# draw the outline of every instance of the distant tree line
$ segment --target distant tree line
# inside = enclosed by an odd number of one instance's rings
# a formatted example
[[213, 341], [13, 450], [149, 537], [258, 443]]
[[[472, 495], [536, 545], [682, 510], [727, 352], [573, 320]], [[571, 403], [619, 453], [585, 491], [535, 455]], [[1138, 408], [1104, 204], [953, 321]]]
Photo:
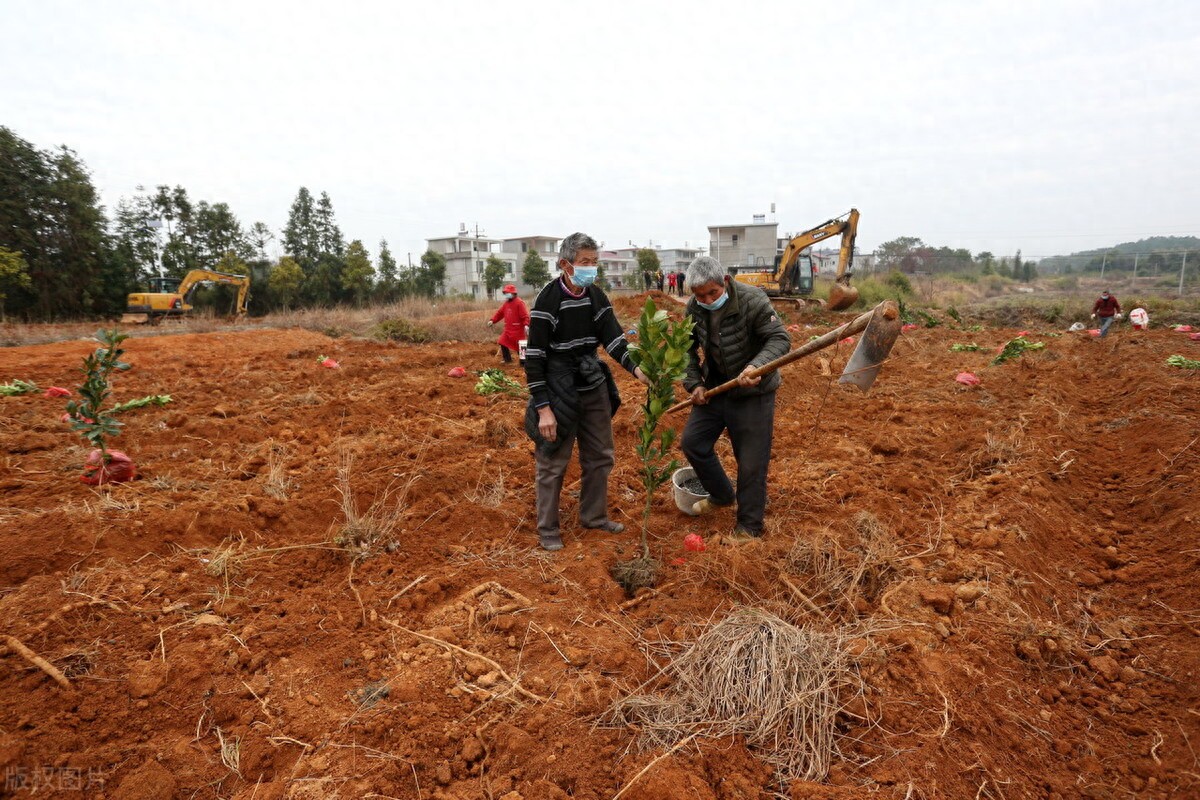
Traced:
[[1028, 283], [1038, 276], [1038, 265], [1032, 260], [1022, 258], [1021, 250], [1017, 250], [1012, 258], [1005, 256], [998, 258], [990, 251], [981, 251], [973, 255], [970, 250], [962, 248], [936, 247], [925, 244], [920, 238], [904, 236], [882, 243], [875, 251], [878, 267], [882, 271], [897, 271], [904, 274], [922, 273], [927, 274], [949, 273], [987, 275], [996, 275]]
[[[227, 203], [192, 199], [184, 187], [163, 185], [121, 199], [110, 217], [101, 205], [85, 164], [69, 147], [41, 150], [0, 125], [0, 314], [34, 320], [111, 316], [124, 312], [128, 293], [148, 288], [151, 277], [182, 278], [189, 270], [201, 268], [251, 276], [251, 312], [264, 313], [272, 309], [395, 301], [409, 296], [432, 297], [444, 291], [447, 264], [443, 255], [427, 250], [413, 266], [399, 265], [383, 239], [374, 258], [361, 240], [346, 242], [337, 224], [331, 198], [323, 191], [316, 200], [306, 187], [299, 188], [279, 237], [263, 221], [244, 226]], [[199, 291], [195, 304], [228, 308], [233, 295], [226, 285]], [[284, 255], [276, 260], [268, 256], [268, 246], [276, 240]], [[525, 270], [534, 276], [549, 271], [527, 261]]]

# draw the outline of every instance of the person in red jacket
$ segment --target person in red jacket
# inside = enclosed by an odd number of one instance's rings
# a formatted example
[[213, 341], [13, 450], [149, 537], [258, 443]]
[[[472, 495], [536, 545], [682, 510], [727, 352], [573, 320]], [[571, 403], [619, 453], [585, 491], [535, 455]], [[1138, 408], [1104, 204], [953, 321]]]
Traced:
[[520, 340], [526, 337], [530, 320], [530, 314], [525, 304], [518, 296], [516, 287], [512, 284], [506, 284], [502, 290], [506, 299], [490, 320], [489, 326], [503, 319], [504, 323], [504, 329], [498, 341], [504, 363], [508, 364], [512, 362], [512, 351], [518, 349]]
[[1106, 289], [1095, 302], [1091, 319], [1100, 318], [1100, 338], [1105, 337], [1114, 320], [1120, 320], [1122, 316], [1120, 304], [1116, 297], [1112, 295]]

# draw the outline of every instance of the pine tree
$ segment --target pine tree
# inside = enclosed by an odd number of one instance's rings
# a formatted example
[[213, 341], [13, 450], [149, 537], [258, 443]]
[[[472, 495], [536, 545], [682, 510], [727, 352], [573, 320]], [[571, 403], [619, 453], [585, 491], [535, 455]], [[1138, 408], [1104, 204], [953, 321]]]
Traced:
[[285, 253], [290, 256], [307, 275], [315, 269], [321, 252], [319, 231], [316, 220], [316, 213], [312, 196], [306, 187], [301, 186], [289, 212], [288, 220], [283, 231], [283, 244]]
[[379, 261], [379, 281], [377, 285], [379, 301], [390, 302], [395, 299], [398, 287], [397, 277], [397, 263], [391, 253], [386, 239], [380, 241]]

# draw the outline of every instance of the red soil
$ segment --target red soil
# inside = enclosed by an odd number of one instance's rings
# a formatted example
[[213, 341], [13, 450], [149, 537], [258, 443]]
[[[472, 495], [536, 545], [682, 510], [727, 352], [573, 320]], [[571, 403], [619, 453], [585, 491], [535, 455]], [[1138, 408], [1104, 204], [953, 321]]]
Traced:
[[[633, 731], [594, 725], [609, 704], [653, 676], [666, 646], [688, 639], [737, 604], [760, 603], [803, 624], [855, 623], [868, 631], [854, 642], [855, 672], [865, 689], [838, 717], [839, 756], [825, 782], [789, 786], [793, 798], [1200, 797], [1200, 641], [1197, 554], [1200, 375], [1164, 366], [1165, 356], [1197, 347], [1172, 332], [1045, 338], [1046, 350], [994, 368], [988, 352], [949, 353], [950, 343], [976, 341], [995, 350], [1013, 331], [955, 332], [936, 328], [906, 333], [869, 396], [830, 384], [813, 358], [788, 368], [778, 400], [767, 539], [738, 549], [716, 541], [733, 519], [683, 517], [665, 491], [655, 501], [649, 529], [666, 565], [662, 591], [628, 609], [607, 568], [634, 553], [642, 499], [632, 446], [639, 386], [622, 372], [611, 504], [626, 533], [597, 535], [574, 526], [570, 474], [563, 508], [567, 548], [552, 557], [534, 549], [532, 468], [520, 400], [477, 397], [473, 377], [449, 379], [449, 366], [494, 367], [493, 346], [476, 343], [393, 345], [273, 330], [131, 339], [115, 399], [169, 392], [174, 404], [130, 412], [116, 446], [138, 461], [139, 480], [98, 490], [78, 481], [87, 449], [59, 420], [63, 401], [33, 396], [0, 399], [0, 439], [6, 454], [0, 526], [0, 630], [52, 662], [73, 684], [67, 691], [11, 649], [0, 660], [0, 763], [10, 796], [156, 797], [611, 798], [660, 752], [638, 752]], [[778, 576], [794, 543], [826, 535], [853, 549], [856, 515], [867, 510], [881, 523], [897, 553], [850, 607], [820, 593], [813, 575], [790, 573], [826, 610], [820, 616], [793, 602]], [[700, 741], [657, 762], [623, 797], [768, 798], [776, 786], [763, 762], [738, 741]], [[393, 547], [354, 564], [332, 540], [343, 517], [337, 467], [352, 455], [351, 493], [361, 512], [390, 489], [404, 502]], [[0, 376], [73, 387], [79, 361], [95, 344], [78, 342], [0, 350]], [[517, 691], [493, 665], [411, 635], [422, 632], [493, 660], [529, 694]], [[710, 537], [706, 553], [683, 550], [689, 532]], [[637, 299], [617, 302], [625, 327], [636, 322]], [[237, 743], [237, 771], [222, 763], [221, 741]], [[964, 369], [983, 378], [977, 389], [953, 382]], [[340, 369], [321, 368], [318, 354], [340, 361]], [[490, 580], [502, 586], [462, 597]]]

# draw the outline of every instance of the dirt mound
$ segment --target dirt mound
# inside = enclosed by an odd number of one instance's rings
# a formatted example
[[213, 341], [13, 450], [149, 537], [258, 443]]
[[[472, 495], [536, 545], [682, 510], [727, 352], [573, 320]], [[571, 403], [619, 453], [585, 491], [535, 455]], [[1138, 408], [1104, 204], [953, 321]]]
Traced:
[[[632, 782], [623, 798], [766, 798], [780, 788], [756, 745], [697, 736], [670, 752], [638, 750], [636, 730], [596, 725], [618, 699], [661, 686], [660, 668], [737, 607], [750, 604], [803, 627], [849, 633], [847, 686], [835, 723], [836, 755], [827, 777], [783, 787], [790, 797], [1184, 797], [1198, 792], [1198, 612], [1196, 531], [1200, 376], [1162, 364], [1189, 344], [1172, 332], [1031, 338], [1048, 346], [998, 368], [987, 364], [1014, 331], [937, 329], [906, 332], [869, 396], [834, 385], [811, 360], [790, 367], [779, 395], [766, 540], [735, 548], [720, 542], [733, 516], [681, 517], [666, 491], [655, 501], [649, 528], [665, 574], [659, 589], [628, 601], [608, 569], [635, 554], [641, 492], [633, 450], [635, 401], [615, 418], [618, 461], [610, 482], [613, 516], [628, 526], [620, 535], [565, 527], [566, 550], [550, 556], [535, 548], [532, 450], [520, 431], [523, 400], [475, 396], [472, 379], [447, 379], [450, 366], [494, 367], [494, 346], [481, 342], [418, 345], [339, 339], [296, 329], [131, 338], [114, 399], [168, 392], [173, 404], [129, 413], [116, 444], [139, 463], [139, 480], [98, 490], [77, 481], [87, 451], [59, 419], [63, 403], [36, 395], [0, 399], [5, 468], [0, 526], [0, 629], [59, 670], [69, 690], [9, 644], [0, 663], [0, 759], [10, 796], [30, 792], [124, 796], [489, 798], [611, 798]], [[71, 387], [90, 343], [76, 342], [0, 350], [0, 375]], [[387, 546], [358, 559], [333, 543], [346, 508], [342, 488], [362, 510], [386, 495], [396, 506]], [[617, 298], [618, 317], [631, 328], [643, 298]], [[576, 467], [566, 480], [563, 521], [574, 519]], [[684, 551], [689, 532], [709, 539], [705, 553]], [[639, 397], [639, 385], [617, 369], [625, 398]], [[981, 376], [976, 389], [953, 382], [964, 369]], [[978, 342], [986, 351], [950, 353], [953, 342]], [[831, 354], [835, 375], [850, 348]], [[343, 487], [338, 465], [353, 464]]]

